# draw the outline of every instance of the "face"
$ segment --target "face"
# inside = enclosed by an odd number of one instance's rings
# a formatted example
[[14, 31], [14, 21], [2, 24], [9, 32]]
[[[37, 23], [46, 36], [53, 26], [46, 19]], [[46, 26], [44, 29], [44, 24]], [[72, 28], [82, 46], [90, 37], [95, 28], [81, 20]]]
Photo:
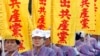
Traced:
[[6, 40], [5, 43], [5, 49], [9, 52], [16, 51], [17, 50], [19, 46], [16, 42], [15, 40], [11, 39], [10, 40]]
[[83, 42], [85, 39], [82, 37], [80, 40]]
[[87, 41], [91, 38], [88, 38], [91, 36], [88, 34], [86, 34], [84, 40]]
[[49, 46], [51, 42], [50, 38], [47, 38], [45, 42], [45, 45], [48, 46]]
[[44, 40], [43, 37], [36, 36], [32, 38], [33, 45], [36, 47], [42, 46], [44, 44]]

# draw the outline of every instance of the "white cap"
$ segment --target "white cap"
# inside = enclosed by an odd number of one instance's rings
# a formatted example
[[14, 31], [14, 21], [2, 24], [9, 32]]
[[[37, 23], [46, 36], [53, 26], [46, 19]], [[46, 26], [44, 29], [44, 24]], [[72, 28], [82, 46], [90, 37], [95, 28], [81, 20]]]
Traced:
[[41, 37], [45, 37], [44, 34], [43, 30], [37, 29], [36, 29], [32, 31], [32, 37], [38, 36]]
[[46, 38], [49, 38], [51, 35], [50, 30], [45, 30], [44, 33]]

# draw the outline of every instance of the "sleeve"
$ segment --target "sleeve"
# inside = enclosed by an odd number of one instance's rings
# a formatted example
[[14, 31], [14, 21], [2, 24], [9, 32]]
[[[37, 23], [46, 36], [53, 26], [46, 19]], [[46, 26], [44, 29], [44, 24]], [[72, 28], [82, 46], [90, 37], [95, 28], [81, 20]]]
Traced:
[[69, 47], [68, 54], [68, 56], [76, 56], [77, 55], [74, 49], [75, 48]]
[[96, 39], [94, 39], [94, 47], [96, 50], [100, 50], [100, 48], [97, 43]]
[[93, 47], [89, 46], [87, 47], [89, 47], [89, 51], [95, 53], [95, 49]]
[[91, 56], [95, 54], [91, 52], [90, 53], [88, 46], [84, 45], [81, 47], [80, 53], [84, 54], [85, 55]]
[[55, 51], [51, 49], [49, 55], [50, 56], [56, 56], [56, 55]]
[[29, 52], [24, 52], [20, 54], [23, 56], [31, 56], [31, 53]]
[[64, 56], [63, 53], [63, 52], [58, 46], [57, 48], [57, 56]]

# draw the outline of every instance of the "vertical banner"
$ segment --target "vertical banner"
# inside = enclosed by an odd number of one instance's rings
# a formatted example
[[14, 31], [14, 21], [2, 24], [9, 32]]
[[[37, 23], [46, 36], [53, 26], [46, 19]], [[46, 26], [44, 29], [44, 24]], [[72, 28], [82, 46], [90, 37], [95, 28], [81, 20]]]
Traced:
[[32, 0], [32, 17], [33, 15], [32, 19], [34, 27], [35, 28], [43, 29], [47, 29], [51, 27], [51, 0]]
[[94, 0], [78, 0], [77, 3], [78, 13], [77, 11], [78, 15], [78, 18], [76, 19], [78, 19], [76, 27], [76, 31], [83, 30], [87, 32], [87, 33], [91, 33], [92, 30], [95, 30], [95, 17], [94, 4]]
[[96, 34], [99, 35], [100, 35], [100, 0], [94, 0], [96, 4], [95, 5], [95, 10], [96, 22]]
[[53, 21], [52, 19], [53, 23], [52, 21], [53, 26], [51, 27], [53, 27], [52, 30], [52, 39], [53, 43], [56, 43], [70, 46], [74, 46], [75, 42], [75, 22], [74, 22], [76, 15], [75, 17], [74, 13], [77, 13], [72, 9], [76, 7], [74, 6], [75, 4], [73, 1], [75, 0], [56, 0], [58, 1], [54, 0], [53, 1], [53, 6], [52, 4], [53, 8]]
[[0, 36], [5, 37], [5, 35], [6, 35], [10, 34], [8, 26], [8, 24], [7, 19], [6, 21], [7, 15], [5, 5], [5, 4], [4, 0], [1, 0], [0, 3]]
[[31, 41], [29, 30], [29, 22], [30, 24], [29, 19], [30, 21], [29, 17], [28, 6], [28, 2], [30, 1], [26, 0], [5, 0], [6, 10], [7, 8], [7, 14], [8, 18], [7, 19], [9, 24], [9, 28], [12, 32], [12, 36], [16, 38], [16, 39], [20, 39], [21, 42], [19, 50], [20, 50], [20, 52], [26, 51], [30, 49], [32, 45], [31, 46], [31, 42], [30, 39]]

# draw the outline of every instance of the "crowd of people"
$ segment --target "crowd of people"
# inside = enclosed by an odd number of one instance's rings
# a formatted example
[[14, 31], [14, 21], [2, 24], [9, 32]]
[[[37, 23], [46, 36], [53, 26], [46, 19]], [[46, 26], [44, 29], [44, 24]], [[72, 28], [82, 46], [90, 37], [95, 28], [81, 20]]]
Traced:
[[32, 37], [31, 35], [32, 39], [32, 43], [33, 49], [30, 50], [22, 53], [18, 53], [18, 49], [20, 44], [20, 41], [16, 39], [5, 39], [4, 42], [4, 50], [5, 48], [4, 52], [6, 52], [2, 54], [2, 46], [0, 49], [1, 56], [4, 54], [6, 55], [4, 56], [100, 56], [100, 46], [98, 45], [98, 41], [93, 37], [97, 37], [98, 36], [88, 34], [83, 31], [76, 32], [75, 38], [76, 42], [75, 40], [75, 45], [73, 46], [69, 46], [65, 45], [67, 46], [60, 44], [56, 44], [52, 43], [51, 38], [50, 30], [44, 30], [36, 29], [32, 31]]

